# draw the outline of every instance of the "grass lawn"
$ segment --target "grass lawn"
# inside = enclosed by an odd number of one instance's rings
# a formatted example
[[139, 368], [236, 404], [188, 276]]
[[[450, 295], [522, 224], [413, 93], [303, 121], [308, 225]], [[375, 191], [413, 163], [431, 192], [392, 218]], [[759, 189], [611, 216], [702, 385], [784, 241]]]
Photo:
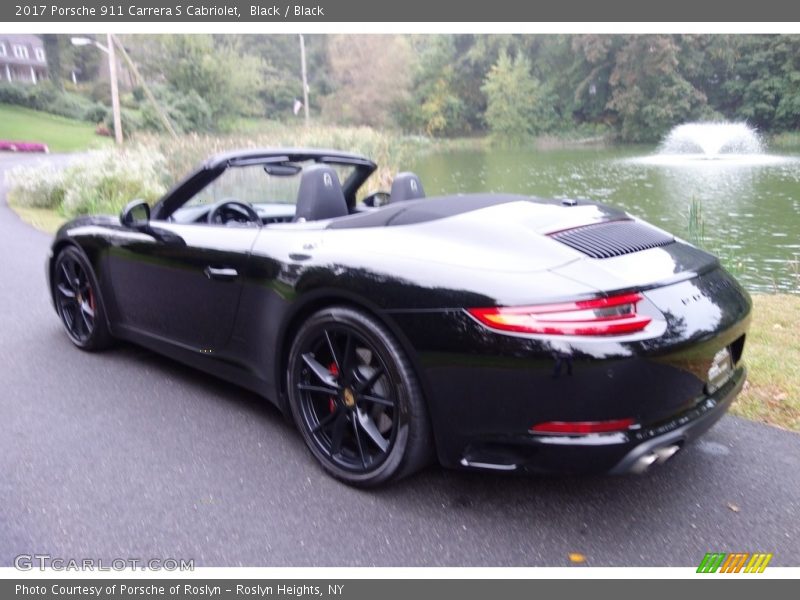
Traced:
[[112, 143], [110, 138], [94, 135], [94, 124], [70, 119], [22, 107], [4, 104], [0, 104], [0, 139], [7, 140], [41, 142], [47, 144], [51, 152], [63, 152], [80, 151], [95, 147], [103, 146]]
[[[800, 321], [800, 296], [787, 294], [758, 294], [753, 296], [754, 304], [753, 320], [746, 342], [744, 358], [749, 370], [748, 380], [743, 391], [732, 406], [731, 412], [743, 417], [800, 432], [800, 342], [797, 338], [797, 325]], [[53, 210], [45, 209], [35, 209], [12, 206], [22, 220], [43, 231], [54, 233], [66, 219]]]
[[800, 341], [798, 337], [798, 324], [800, 320], [800, 296], [783, 294], [771, 295], [754, 295], [754, 309], [752, 325], [745, 344], [744, 359], [749, 368], [748, 382], [743, 392], [732, 406], [732, 413], [751, 419], [768, 423], [800, 432]]

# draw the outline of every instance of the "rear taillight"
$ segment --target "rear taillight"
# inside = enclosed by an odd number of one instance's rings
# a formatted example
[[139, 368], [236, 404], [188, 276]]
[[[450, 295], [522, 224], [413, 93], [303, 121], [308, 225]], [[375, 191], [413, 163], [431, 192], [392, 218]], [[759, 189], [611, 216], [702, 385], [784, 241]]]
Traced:
[[651, 322], [651, 317], [636, 313], [636, 304], [644, 298], [638, 293], [629, 293], [609, 297], [553, 304], [518, 307], [469, 308], [467, 312], [485, 326], [495, 330], [520, 333], [589, 336], [601, 336], [633, 333], [641, 331]]
[[606, 433], [622, 431], [626, 430], [634, 424], [634, 419], [630, 418], [602, 421], [574, 421], [570, 422], [562, 421], [552, 421], [540, 423], [535, 425], [530, 428], [530, 433], [563, 434], [577, 434]]

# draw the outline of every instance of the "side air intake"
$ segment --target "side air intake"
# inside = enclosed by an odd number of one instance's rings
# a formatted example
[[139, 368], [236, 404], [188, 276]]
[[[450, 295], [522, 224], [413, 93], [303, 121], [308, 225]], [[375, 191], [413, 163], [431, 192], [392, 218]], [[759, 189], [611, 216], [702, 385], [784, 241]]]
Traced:
[[601, 259], [619, 256], [669, 244], [674, 242], [674, 237], [659, 230], [633, 220], [617, 220], [583, 226], [554, 233], [548, 236], [593, 258]]

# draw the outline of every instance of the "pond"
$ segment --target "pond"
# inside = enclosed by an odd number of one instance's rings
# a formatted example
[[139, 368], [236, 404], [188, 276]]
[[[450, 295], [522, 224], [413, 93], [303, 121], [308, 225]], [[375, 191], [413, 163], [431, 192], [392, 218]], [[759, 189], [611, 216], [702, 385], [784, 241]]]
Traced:
[[720, 257], [724, 264], [751, 291], [800, 293], [800, 153], [745, 155], [714, 160], [672, 160], [659, 154], [657, 148], [641, 146], [613, 146], [544, 150], [464, 150], [425, 156], [412, 169], [419, 175], [428, 195], [492, 191], [523, 194], [542, 197], [591, 199], [618, 206], [683, 238], [689, 238], [690, 205], [699, 206], [702, 222], [701, 234], [691, 239]]

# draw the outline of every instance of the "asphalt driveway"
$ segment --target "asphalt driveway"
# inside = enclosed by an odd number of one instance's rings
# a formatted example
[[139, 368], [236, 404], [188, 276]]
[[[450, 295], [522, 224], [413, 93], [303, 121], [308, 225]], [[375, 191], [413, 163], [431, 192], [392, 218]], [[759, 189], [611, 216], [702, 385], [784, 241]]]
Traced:
[[[436, 467], [386, 489], [369, 492], [353, 490], [325, 476], [280, 413], [256, 396], [128, 344], [98, 355], [81, 352], [70, 345], [47, 297], [43, 265], [50, 238], [22, 223], [0, 197], [0, 565], [11, 565], [17, 554], [43, 553], [66, 558], [192, 558], [197, 566], [465, 566], [565, 566], [570, 552], [584, 553], [590, 566], [696, 566], [706, 552], [774, 552], [773, 565], [800, 566], [800, 435], [727, 416], [697, 444], [644, 477], [547, 478], [452, 472]], [[0, 169], [31, 158], [0, 157]]]

